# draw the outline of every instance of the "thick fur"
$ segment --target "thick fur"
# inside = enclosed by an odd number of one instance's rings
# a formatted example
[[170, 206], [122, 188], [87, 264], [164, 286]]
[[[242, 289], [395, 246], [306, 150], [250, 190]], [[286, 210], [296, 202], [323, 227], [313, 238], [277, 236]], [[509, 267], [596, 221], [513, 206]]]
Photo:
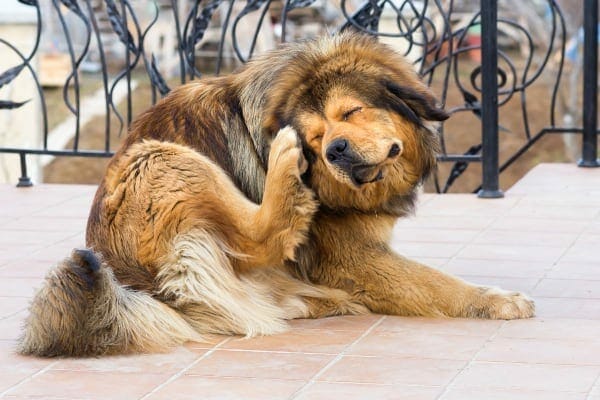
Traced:
[[201, 340], [204, 333], [259, 335], [285, 331], [287, 319], [371, 312], [404, 315], [513, 319], [533, 316], [533, 302], [522, 294], [473, 285], [395, 254], [388, 245], [394, 220], [411, 212], [419, 184], [434, 167], [437, 142], [433, 123], [447, 117], [410, 65], [390, 49], [369, 37], [347, 33], [304, 43], [291, 44], [249, 63], [240, 71], [229, 76], [204, 79], [179, 87], [135, 121], [123, 146], [113, 158], [98, 189], [88, 221], [86, 250], [77, 250], [49, 274], [45, 285], [33, 300], [19, 351], [43, 356], [88, 355], [159, 351], [188, 340]]

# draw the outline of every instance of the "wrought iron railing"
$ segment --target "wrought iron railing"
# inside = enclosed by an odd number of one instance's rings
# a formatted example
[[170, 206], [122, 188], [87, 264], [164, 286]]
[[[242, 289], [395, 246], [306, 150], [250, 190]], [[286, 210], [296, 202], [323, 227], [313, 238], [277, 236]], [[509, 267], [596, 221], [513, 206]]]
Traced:
[[[453, 119], [462, 117], [471, 130], [477, 130], [472, 143], [462, 149], [449, 149], [448, 144], [464, 132], [446, 127], [441, 128], [442, 150], [438, 160], [449, 165], [444, 176], [435, 176], [435, 188], [445, 193], [472, 163], [481, 163], [480, 197], [500, 197], [499, 175], [542, 137], [549, 133], [578, 133], [583, 135], [580, 166], [598, 167], [597, 91], [598, 5], [596, 0], [585, 0], [582, 100], [583, 115], [580, 123], [565, 124], [559, 117], [560, 92], [565, 90], [564, 74], [569, 34], [557, 2], [551, 0], [535, 2], [542, 28], [535, 32], [517, 8], [531, 2], [484, 0], [370, 0], [360, 3], [344, 0], [334, 5], [326, 0], [155, 0], [54, 0], [50, 3], [37, 0], [7, 0], [21, 3], [36, 11], [32, 51], [25, 54], [11, 42], [0, 36], [1, 51], [15, 53], [21, 62], [0, 73], [0, 88], [10, 86], [18, 75], [29, 74], [36, 87], [43, 131], [39, 144], [32, 147], [0, 147], [0, 153], [13, 153], [20, 157], [21, 175], [18, 186], [32, 185], [27, 172], [27, 156], [32, 155], [107, 157], [112, 155], [110, 134], [113, 129], [122, 130], [132, 119], [133, 79], [146, 79], [150, 86], [152, 103], [169, 92], [171, 85], [199, 78], [205, 73], [223, 73], [227, 63], [243, 63], [275, 42], [295, 40], [303, 36], [333, 33], [338, 30], [353, 28], [375, 35], [397, 47], [411, 59], [427, 83], [434, 87]], [[44, 24], [51, 19], [58, 22], [58, 33], [70, 63], [70, 70], [62, 86], [64, 103], [74, 118], [73, 139], [69, 148], [50, 148], [48, 140], [48, 106], [34, 63], [45, 33]], [[104, 97], [104, 144], [102, 148], [87, 150], [80, 149], [82, 98], [81, 73], [90, 60], [96, 66]], [[499, 117], [503, 106], [518, 102], [523, 142], [501, 160], [498, 149], [505, 130]], [[534, 83], [547, 87], [547, 119], [541, 123], [530, 121], [527, 96]], [[160, 23], [168, 28], [159, 41], [173, 40], [171, 59], [176, 67], [165, 70], [168, 56], [155, 54], [149, 47], [149, 38]], [[29, 99], [6, 100], [0, 90], [0, 112], [37, 112]], [[125, 106], [116, 105], [115, 90], [120, 85], [126, 86]], [[203, 58], [214, 59], [214, 70], [208, 72], [199, 65]], [[111, 115], [118, 117], [118, 128], [111, 122]], [[125, 66], [114, 69], [117, 58]], [[451, 105], [450, 93], [458, 94]], [[537, 93], [535, 102], [542, 101]], [[170, 73], [178, 77], [175, 83]]]

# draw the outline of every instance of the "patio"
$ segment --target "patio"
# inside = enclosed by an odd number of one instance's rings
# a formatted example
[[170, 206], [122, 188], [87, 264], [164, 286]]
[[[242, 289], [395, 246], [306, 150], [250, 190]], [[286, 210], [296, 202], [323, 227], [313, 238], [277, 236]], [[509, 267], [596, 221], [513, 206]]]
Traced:
[[36, 359], [15, 355], [13, 349], [28, 302], [49, 268], [76, 247], [82, 246], [87, 213], [96, 187], [75, 185], [39, 185], [23, 190], [7, 184], [0, 187], [0, 398], [87, 399], [439, 399], [521, 399], [600, 400], [600, 178], [600, 169], [586, 169], [564, 164], [539, 164], [499, 200], [482, 200], [471, 194], [451, 195], [423, 195], [416, 216], [398, 223], [393, 242], [399, 252], [471, 281], [524, 291], [536, 299], [537, 315], [535, 319], [515, 321], [439, 320], [375, 315], [292, 321], [288, 334], [246, 340], [233, 337], [216, 338], [214, 344], [190, 343], [167, 354], [90, 359]]

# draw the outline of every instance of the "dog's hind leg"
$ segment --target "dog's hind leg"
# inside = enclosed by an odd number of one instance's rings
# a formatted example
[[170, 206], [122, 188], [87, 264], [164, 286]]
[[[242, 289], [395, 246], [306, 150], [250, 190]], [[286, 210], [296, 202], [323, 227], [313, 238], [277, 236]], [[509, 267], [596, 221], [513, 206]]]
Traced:
[[243, 255], [233, 254], [226, 244], [207, 231], [196, 229], [175, 238], [169, 257], [159, 268], [156, 278], [157, 286], [157, 296], [182, 314], [191, 325], [200, 333], [238, 334], [249, 336], [272, 334], [286, 330], [285, 313], [277, 304], [264, 283], [246, 279], [235, 271], [230, 260]]
[[276, 302], [284, 311], [286, 319], [305, 318], [317, 318], [340, 315], [352, 315], [369, 313], [368, 308], [355, 299], [348, 293], [342, 290], [314, 284], [297, 279], [286, 270], [273, 268], [274, 269], [257, 270], [241, 277], [242, 280], [253, 281], [265, 285], [265, 290], [269, 292]]
[[158, 288], [157, 297], [180, 312], [188, 322], [198, 333], [239, 334], [247, 336], [266, 335], [285, 331], [287, 327], [286, 320], [298, 318], [315, 318], [336, 315], [368, 313], [368, 309], [353, 299], [344, 291], [311, 284], [296, 279], [286, 271], [275, 268], [263, 268], [240, 274], [236, 273], [230, 259], [243, 256], [232, 252], [224, 243], [207, 231], [198, 229], [185, 234], [179, 235], [176, 239], [169, 259], [160, 267], [156, 278]]
[[[165, 242], [172, 242], [170, 235], [185, 234], [194, 229], [208, 229], [237, 253], [246, 257], [230, 258], [234, 268], [238, 273], [256, 268], [282, 265], [286, 259], [294, 259], [296, 248], [305, 241], [317, 204], [313, 192], [302, 183], [300, 176], [307, 166], [296, 132], [291, 128], [283, 128], [271, 144], [263, 198], [260, 205], [249, 200], [222, 169], [207, 158], [187, 148], [170, 143], [151, 141], [138, 144], [131, 148], [132, 159], [125, 163], [125, 169], [121, 174], [127, 176], [127, 180], [123, 179], [122, 191], [137, 196], [137, 192], [149, 194], [136, 200], [135, 210], [148, 210], [141, 217], [155, 222], [146, 226], [141, 240], [145, 248], [139, 253], [141, 265], [151, 265], [158, 255], [156, 251], [161, 238], [166, 238]], [[165, 210], [171, 210], [164, 228], [158, 229], [157, 225]], [[121, 196], [113, 195], [114, 203], [111, 207], [120, 210]], [[134, 191], [138, 176], [146, 177], [139, 185], [146, 185]], [[156, 191], [157, 182], [162, 186]]]

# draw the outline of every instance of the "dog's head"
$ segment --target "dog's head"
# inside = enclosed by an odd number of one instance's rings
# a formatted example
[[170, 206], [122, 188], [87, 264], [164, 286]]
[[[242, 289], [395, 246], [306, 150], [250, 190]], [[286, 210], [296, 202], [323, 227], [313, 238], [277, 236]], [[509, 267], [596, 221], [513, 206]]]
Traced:
[[310, 166], [305, 181], [313, 189], [324, 206], [334, 209], [352, 208], [364, 211], [385, 211], [402, 215], [412, 203], [415, 187], [427, 176], [434, 166], [438, 146], [437, 135], [432, 123], [447, 119], [447, 114], [436, 105], [436, 100], [430, 91], [419, 79], [412, 66], [392, 50], [370, 37], [354, 34], [343, 34], [330, 38], [294, 45], [288, 49], [287, 63], [277, 78], [269, 97], [265, 125], [268, 134], [275, 134], [284, 125], [292, 125], [300, 134]]

